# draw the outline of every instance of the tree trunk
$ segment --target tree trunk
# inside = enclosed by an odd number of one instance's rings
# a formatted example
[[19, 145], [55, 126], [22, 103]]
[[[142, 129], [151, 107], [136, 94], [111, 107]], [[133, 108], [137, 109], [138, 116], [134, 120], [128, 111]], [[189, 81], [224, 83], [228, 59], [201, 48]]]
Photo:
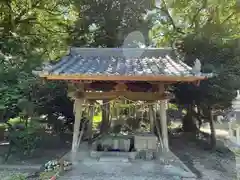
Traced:
[[211, 147], [214, 148], [216, 147], [216, 134], [215, 129], [213, 116], [212, 109], [213, 108], [209, 107], [209, 121], [211, 133]]
[[184, 132], [189, 132], [196, 133], [196, 128], [197, 130], [196, 123], [194, 121], [192, 111], [193, 109], [192, 104], [189, 104], [187, 109], [187, 113], [183, 118], [182, 123]]
[[25, 121], [25, 126], [27, 129], [28, 125], [28, 118], [26, 118]]

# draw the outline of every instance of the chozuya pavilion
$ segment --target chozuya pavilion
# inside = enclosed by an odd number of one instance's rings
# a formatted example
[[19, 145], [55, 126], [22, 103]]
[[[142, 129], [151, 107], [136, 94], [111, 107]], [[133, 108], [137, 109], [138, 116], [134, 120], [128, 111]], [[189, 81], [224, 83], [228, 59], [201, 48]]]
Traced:
[[[130, 48], [78, 48], [72, 47], [69, 54], [61, 58], [59, 62], [54, 65], [45, 66], [39, 74], [39, 76], [48, 80], [67, 81], [72, 87], [69, 93], [74, 101], [74, 107], [75, 119], [72, 146], [72, 154], [78, 151], [79, 144], [80, 130], [82, 114], [82, 108], [88, 104], [93, 104], [98, 100], [110, 101], [115, 99], [124, 98], [134, 101], [141, 101], [145, 103], [154, 103], [158, 104], [158, 109], [160, 116], [160, 122], [158, 122], [160, 129], [159, 136], [164, 152], [169, 150], [167, 125], [166, 106], [167, 102], [172, 96], [167, 93], [166, 89], [169, 85], [183, 82], [199, 84], [200, 81], [207, 78], [199, 72], [195, 73], [193, 69], [175, 57], [174, 54], [170, 48], [159, 49], [157, 48], [150, 49]], [[88, 113], [91, 114], [88, 127], [89, 137], [92, 137], [92, 123], [93, 113]], [[154, 115], [150, 116], [151, 131], [153, 128], [154, 124]], [[137, 146], [136, 149], [139, 150], [143, 141], [139, 141]]]

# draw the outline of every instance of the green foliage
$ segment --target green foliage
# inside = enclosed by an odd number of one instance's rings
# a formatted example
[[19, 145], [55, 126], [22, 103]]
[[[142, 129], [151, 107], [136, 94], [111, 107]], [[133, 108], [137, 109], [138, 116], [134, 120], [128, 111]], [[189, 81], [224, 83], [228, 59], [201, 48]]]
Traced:
[[42, 172], [40, 174], [40, 178], [38, 179], [42, 180], [45, 180], [49, 179], [53, 176], [60, 171], [60, 168], [57, 168], [52, 171], [44, 172]]
[[[206, 81], [202, 81], [199, 87], [193, 85], [191, 86], [181, 85], [177, 87], [181, 88], [176, 90], [177, 94], [180, 100], [184, 104], [188, 103], [200, 105], [208, 105], [213, 107], [217, 109], [223, 109], [229, 107], [231, 104], [232, 99], [236, 96], [236, 91], [240, 86], [239, 82], [240, 78], [240, 63], [237, 59], [239, 55], [235, 42], [226, 42], [226, 43], [210, 40], [201, 36], [192, 36], [190, 35], [184, 39], [185, 45], [185, 61], [190, 65], [192, 65], [196, 58], [200, 59], [202, 64], [202, 71], [206, 73], [212, 72], [216, 74], [216, 76]], [[188, 98], [184, 98], [185, 95], [188, 94]]]
[[150, 32], [151, 39], [159, 46], [172, 45], [176, 39], [185, 37], [191, 34], [200, 34], [209, 37], [216, 38], [216, 36], [221, 39], [227, 40], [239, 37], [239, 28], [240, 24], [239, 13], [239, 6], [236, 0], [213, 0], [209, 1], [205, 0], [200, 1], [196, 0], [171, 1], [161, 0], [161, 4], [157, 11], [152, 16], [154, 26]]
[[27, 180], [26, 175], [22, 174], [15, 174], [17, 175], [13, 175], [7, 180]]
[[118, 47], [122, 45], [125, 37], [130, 33], [134, 31], [141, 31], [144, 35], [148, 45], [148, 33], [150, 21], [145, 20], [143, 15], [146, 14], [147, 10], [153, 8], [153, 2], [148, 0], [144, 0], [140, 2], [136, 0], [131, 1], [125, 0], [118, 0], [114, 1], [104, 0], [99, 1], [97, 0], [83, 0], [74, 2], [79, 13], [78, 18], [73, 28], [73, 32], [71, 35], [70, 42], [75, 46], [98, 47]]
[[[4, 1], [0, 2], [1, 17], [0, 18], [0, 104], [0, 121], [5, 122], [12, 118], [20, 116], [24, 119], [38, 115], [45, 114], [52, 114], [56, 112], [59, 114], [67, 114], [65, 109], [67, 109], [69, 115], [65, 115], [71, 117], [70, 111], [72, 106], [68, 106], [70, 101], [66, 100], [67, 96], [63, 86], [56, 83], [45, 83], [39, 78], [34, 77], [31, 71], [41, 66], [44, 59], [53, 60], [59, 57], [66, 52], [67, 47], [66, 40], [69, 35], [69, 27], [72, 26], [75, 19], [75, 13], [73, 4], [69, 1], [55, 1], [49, 0], [45, 1], [41, 0], [26, 0], [20, 1], [18, 0], [8, 1]], [[66, 106], [70, 108], [70, 110], [67, 108], [64, 109], [64, 101], [67, 101]]]
[[9, 135], [9, 139], [12, 146], [13, 146], [12, 149], [13, 152], [20, 152], [24, 154], [29, 156], [30, 155], [35, 151], [38, 146], [39, 142], [40, 142], [41, 138], [39, 131], [39, 127], [35, 126], [35, 124], [31, 124], [30, 122], [30, 125], [22, 130], [12, 130]]
[[[199, 86], [191, 84], [181, 84], [175, 87], [174, 91], [176, 96], [177, 104], [188, 106], [188, 112], [186, 116], [183, 120], [183, 127], [185, 131], [190, 130], [196, 129], [196, 123], [191, 121], [196, 118], [201, 126], [202, 121], [206, 121], [212, 123], [212, 111], [221, 110], [231, 107], [232, 100], [236, 97], [236, 92], [240, 87], [240, 69], [239, 71], [240, 66], [238, 46], [236, 46], [235, 40], [223, 41], [220, 37], [216, 39], [212, 36], [208, 36], [208, 34], [190, 34], [183, 38], [184, 44], [184, 52], [180, 54], [184, 57], [185, 62], [191, 66], [193, 66], [194, 62], [197, 58], [201, 60], [202, 66], [202, 72], [207, 73], [213, 72], [215, 76], [206, 80], [202, 81]], [[215, 140], [214, 131], [212, 127], [212, 141], [214, 146]], [[194, 110], [194, 107], [197, 107], [197, 111]]]
[[190, 0], [180, 1], [165, 1], [163, 0], [160, 7], [153, 16], [152, 18], [155, 22], [151, 32], [150, 33], [153, 41], [159, 46], [166, 45], [172, 45], [174, 48], [174, 42], [180, 39], [183, 43], [182, 52], [178, 51], [178, 52], [184, 61], [191, 66], [193, 66], [196, 59], [200, 59], [202, 66], [202, 72], [209, 73], [214, 73], [218, 75], [206, 81], [202, 81], [200, 86], [188, 85], [183, 84], [178, 86], [175, 90], [176, 96], [177, 94], [178, 103], [183, 104], [194, 104], [206, 106], [214, 106], [216, 109], [229, 107], [231, 100], [235, 97], [236, 91], [240, 86], [239, 81], [240, 76], [239, 71], [240, 64], [239, 57], [239, 46], [236, 39], [234, 37], [239, 34], [239, 17], [238, 19], [239, 9], [235, 0], [225, 1], [220, 1], [216, 0], [210, 1], [203, 0], [203, 1]]
[[[2, 122], [6, 122], [10, 118], [21, 116], [23, 119], [34, 116], [43, 114], [47, 114], [49, 119], [53, 120], [52, 125], [56, 122], [57, 116], [62, 115], [68, 119], [73, 120], [72, 103], [67, 96], [67, 87], [65, 83], [59, 82], [44, 82], [40, 79], [32, 76], [32, 70], [38, 67], [43, 63], [45, 59], [55, 59], [61, 57], [68, 47], [66, 40], [75, 45], [88, 46], [105, 46], [120, 46], [125, 36], [129, 33], [135, 30], [143, 31], [147, 38], [149, 21], [145, 21], [142, 15], [152, 8], [152, 2], [148, 1], [144, 1], [139, 4], [137, 0], [132, 2], [126, 1], [106, 1], [108, 0], [98, 1], [94, 0], [88, 1], [83, 0], [79, 1], [26, 0], [22, 1], [16, 0], [9, 2], [2, 1], [0, 4], [1, 15], [0, 20], [0, 50], [0, 104], [1, 110], [0, 117]], [[91, 27], [97, 27], [94, 29], [88, 28]]]
[[[201, 82], [200, 86], [185, 84], [178, 84], [173, 90], [176, 96], [176, 101], [179, 106], [185, 106], [187, 113], [183, 120], [183, 129], [193, 131], [197, 130], [195, 119], [201, 124], [203, 120], [210, 122], [211, 130], [211, 139], [212, 145], [216, 144], [213, 122], [212, 110], [221, 110], [230, 107], [231, 102], [236, 95], [236, 90], [240, 88], [240, 77], [239, 70], [240, 66], [239, 51], [239, 31], [240, 25], [239, 12], [239, 5], [238, 1], [232, 0], [213, 0], [209, 1], [205, 0], [199, 1], [195, 0], [169, 1], [161, 0], [160, 6], [157, 10], [151, 17], [154, 25], [149, 34], [152, 41], [158, 46], [171, 46], [180, 58], [185, 61], [188, 65], [193, 66], [194, 62], [197, 58], [201, 61], [202, 67], [202, 72], [209, 73], [214, 73], [216, 76]], [[178, 42], [180, 42], [180, 48]]]
[[240, 150], [239, 149], [237, 150], [232, 150], [234, 153], [236, 157], [240, 157]]
[[[53, 58], [58, 57], [62, 50], [65, 45], [64, 39], [68, 36], [67, 30], [69, 26], [70, 26], [74, 19], [74, 14], [73, 7], [69, 1], [55, 1], [49, 0], [45, 1], [41, 0], [13, 0], [15, 1], [8, 2], [2, 1], [0, 4], [1, 15], [0, 22], [2, 28], [0, 32], [4, 38], [8, 37], [12, 37], [12, 34], [16, 34], [24, 37], [27, 42], [26, 47], [34, 49], [45, 54], [47, 58], [48, 57]], [[63, 38], [60, 41], [59, 37]]]
[[[53, 114], [57, 113], [56, 116], [61, 115], [62, 115], [68, 118], [73, 118], [73, 105], [72, 101], [68, 98], [67, 93], [67, 84], [63, 82], [47, 82], [43, 83], [40, 79], [36, 79], [36, 83], [32, 83], [31, 88], [29, 93], [28, 91], [29, 97], [34, 104], [36, 104], [36, 111], [40, 114], [55, 115]], [[31, 90], [32, 89], [34, 89], [34, 91]]]
[[[217, 109], [228, 107], [235, 94], [235, 90], [239, 88], [239, 44], [233, 41], [239, 38], [240, 23], [238, 17], [239, 9], [235, 0], [225, 0], [199, 1], [195, 0], [169, 1], [161, 0], [161, 5], [156, 11], [148, 12], [152, 10], [154, 1], [145, 0], [140, 3], [136, 0], [131, 1], [125, 0], [110, 1], [106, 0], [55, 1], [49, 0], [14, 0], [0, 2], [0, 9], [1, 13], [0, 24], [0, 120], [5, 122], [10, 118], [21, 116], [22, 120], [39, 115], [46, 114], [53, 125], [60, 114], [73, 121], [72, 103], [67, 96], [67, 84], [62, 82], [44, 82], [32, 75], [32, 70], [41, 65], [46, 59], [56, 59], [65, 53], [68, 45], [91, 47], [117, 47], [121, 46], [125, 37], [131, 32], [138, 30], [142, 32], [147, 40], [146, 45], [150, 44], [148, 34], [153, 42], [159, 46], [173, 45], [176, 39], [181, 39], [184, 43], [184, 52], [179, 53], [188, 65], [192, 65], [196, 58], [201, 59], [203, 72], [215, 72], [217, 76], [201, 83], [200, 87], [181, 85], [174, 89], [179, 104], [196, 104], [203, 107], [212, 106]], [[34, 145], [29, 145], [27, 140], [23, 140], [27, 147]], [[31, 137], [26, 130], [23, 134]]]

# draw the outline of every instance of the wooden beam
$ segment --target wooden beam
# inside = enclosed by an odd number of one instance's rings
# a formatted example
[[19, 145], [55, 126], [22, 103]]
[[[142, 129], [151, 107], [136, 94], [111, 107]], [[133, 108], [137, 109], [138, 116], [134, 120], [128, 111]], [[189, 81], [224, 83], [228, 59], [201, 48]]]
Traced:
[[114, 88], [116, 91], [127, 91], [128, 87], [127, 85], [121, 82], [117, 84]]
[[141, 75], [131, 76], [123, 75], [125, 76], [119, 75], [80, 75], [82, 74], [76, 75], [45, 75], [43, 74], [39, 76], [51, 80], [71, 80], [98, 81], [146, 81], [150, 82], [150, 81], [154, 82], [155, 81], [164, 82], [173, 82], [171, 83], [178, 82], [191, 82], [199, 80], [203, 80], [207, 79], [207, 77], [201, 76], [177, 76], [157, 75]]
[[68, 97], [72, 98], [73, 99], [79, 99], [83, 98], [84, 94], [83, 95], [84, 89], [84, 83], [80, 82], [78, 83], [68, 83]]
[[200, 82], [202, 82], [198, 80], [194, 83], [198, 88], [200, 86]]
[[149, 82], [145, 82], [137, 81], [139, 82], [133, 81], [135, 82], [129, 81], [131, 82], [117, 81], [96, 81], [89, 84], [85, 85], [85, 91], [110, 91], [114, 90], [117, 91], [122, 91], [126, 90], [136, 92], [156, 92], [158, 87], [159, 82], [155, 82], [154, 84]]
[[153, 92], [139, 92], [121, 91], [113, 91], [111, 92], [84, 92], [84, 97], [89, 100], [110, 100], [115, 99], [119, 97], [124, 97], [131, 100], [138, 101], [136, 100], [147, 101], [153, 101], [160, 100], [169, 99], [172, 97], [163, 93]]

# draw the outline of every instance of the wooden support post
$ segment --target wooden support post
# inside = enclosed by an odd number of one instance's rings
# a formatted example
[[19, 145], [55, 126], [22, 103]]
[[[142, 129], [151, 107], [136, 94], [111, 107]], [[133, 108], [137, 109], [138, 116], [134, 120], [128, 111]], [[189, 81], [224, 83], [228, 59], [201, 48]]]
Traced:
[[149, 105], [149, 112], [150, 126], [150, 132], [154, 134], [154, 112], [153, 105]]
[[157, 119], [157, 114], [159, 107], [158, 109], [158, 104], [155, 104], [154, 107], [155, 107], [154, 120], [155, 125], [157, 132], [158, 139], [161, 147], [161, 151], [163, 151], [163, 145], [162, 136], [160, 128], [160, 124], [162, 124], [158, 121], [159, 119], [158, 117]]
[[110, 110], [110, 106], [109, 101], [103, 100], [102, 111], [102, 120], [100, 128], [100, 133], [106, 133], [107, 129], [108, 131], [109, 125], [109, 120]]
[[166, 105], [167, 101], [166, 100], [162, 100], [161, 102], [160, 100], [160, 112], [161, 126], [161, 130], [163, 142], [164, 151], [167, 152], [169, 151], [168, 136], [167, 118], [166, 107], [167, 103]]
[[90, 102], [90, 106], [91, 105], [89, 109], [89, 120], [88, 127], [88, 131], [89, 145], [91, 143], [92, 137], [92, 129], [94, 114], [95, 111], [94, 102]]
[[232, 125], [231, 124], [233, 123], [229, 122], [228, 121], [229, 131], [228, 130], [230, 138], [232, 138], [233, 134], [232, 129]]
[[136, 106], [137, 105], [133, 106], [134, 114], [134, 118], [137, 119], [137, 110]]
[[72, 148], [72, 152], [76, 153], [78, 148], [78, 140], [80, 132], [80, 126], [82, 115], [82, 106], [84, 102], [84, 101], [85, 100], [81, 99], [76, 98], [74, 102], [74, 112], [75, 116], [74, 129], [73, 135]]
[[240, 142], [240, 130], [238, 126], [236, 129], [236, 139], [238, 145]]

